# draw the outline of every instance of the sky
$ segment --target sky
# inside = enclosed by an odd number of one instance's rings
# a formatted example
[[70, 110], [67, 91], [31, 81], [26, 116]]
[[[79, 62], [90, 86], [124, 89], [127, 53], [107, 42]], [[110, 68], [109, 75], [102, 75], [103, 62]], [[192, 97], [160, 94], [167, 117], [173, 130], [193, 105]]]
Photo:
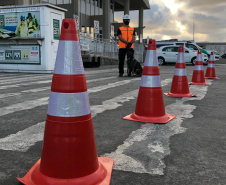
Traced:
[[[147, 38], [147, 37], [158, 40], [178, 39], [179, 40], [193, 40], [193, 24], [194, 26], [194, 40], [197, 42], [226, 42], [226, 0], [149, 0], [151, 10], [144, 10], [144, 26], [145, 26], [143, 38]], [[138, 27], [138, 11], [130, 11], [130, 18], [131, 16], [130, 26], [134, 27]], [[115, 15], [115, 20], [122, 23], [123, 12], [116, 12]]]

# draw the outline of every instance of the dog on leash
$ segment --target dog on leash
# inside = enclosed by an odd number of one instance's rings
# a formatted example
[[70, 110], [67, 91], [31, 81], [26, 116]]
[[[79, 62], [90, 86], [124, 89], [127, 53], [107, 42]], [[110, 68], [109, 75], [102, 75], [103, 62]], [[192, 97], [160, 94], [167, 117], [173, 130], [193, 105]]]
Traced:
[[133, 53], [134, 52], [128, 51], [127, 54], [127, 75], [130, 76], [136, 76], [140, 77], [142, 76], [142, 72], [143, 70], [141, 64], [134, 58]]

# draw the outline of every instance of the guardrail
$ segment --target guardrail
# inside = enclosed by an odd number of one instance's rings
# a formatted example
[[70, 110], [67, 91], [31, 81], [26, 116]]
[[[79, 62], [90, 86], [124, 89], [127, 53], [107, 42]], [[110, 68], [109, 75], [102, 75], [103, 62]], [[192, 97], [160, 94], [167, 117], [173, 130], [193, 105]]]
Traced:
[[[103, 39], [91, 37], [89, 34], [80, 33], [79, 36], [80, 44], [84, 43], [87, 45], [81, 45], [81, 51], [82, 51], [88, 54], [92, 54], [96, 56], [104, 57], [108, 57], [109, 59], [113, 59], [118, 60], [118, 41], [113, 39]], [[139, 61], [139, 62], [143, 62], [144, 45], [139, 43], [134, 43], [134, 55], [135, 59]]]

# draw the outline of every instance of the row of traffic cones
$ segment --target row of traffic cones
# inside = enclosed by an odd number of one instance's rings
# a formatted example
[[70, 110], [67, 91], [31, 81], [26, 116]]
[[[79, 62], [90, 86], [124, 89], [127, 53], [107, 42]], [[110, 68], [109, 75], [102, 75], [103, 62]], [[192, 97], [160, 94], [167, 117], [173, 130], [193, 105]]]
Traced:
[[[163, 101], [161, 83], [159, 75], [159, 70], [157, 62], [156, 49], [156, 44], [155, 40], [149, 40], [148, 50], [146, 56], [145, 60], [143, 73], [141, 81], [135, 112], [123, 118], [123, 119], [142, 122], [165, 123], [176, 117], [173, 115], [165, 114], [164, 102]], [[218, 79], [215, 73], [214, 60], [214, 56], [212, 51], [208, 65], [207, 68], [206, 75], [204, 76], [203, 64], [202, 59], [202, 54], [200, 50], [198, 52], [192, 78], [192, 82], [188, 83], [187, 77], [185, 60], [184, 53], [184, 46], [179, 46], [179, 52], [173, 78], [170, 92], [165, 94], [171, 97], [192, 97], [197, 96], [189, 93], [189, 84], [194, 85], [210, 85], [205, 82], [205, 78]]]
[[[27, 185], [109, 185], [114, 162], [111, 158], [97, 157], [96, 147], [91, 113], [90, 108], [85, 75], [81, 57], [76, 25], [74, 19], [64, 19], [62, 23], [61, 33], [52, 83], [48, 109], [43, 143], [42, 156], [23, 178], [18, 178], [19, 181]], [[156, 44], [155, 40], [149, 40], [149, 44], [144, 66], [135, 112], [123, 118], [124, 119], [141, 122], [162, 123], [166, 123], [175, 118], [176, 116], [165, 113], [164, 103], [159, 70], [156, 52]], [[189, 92], [184, 59], [184, 54], [183, 47], [180, 47], [178, 59], [175, 70], [172, 85], [171, 92], [167, 94], [168, 96], [179, 97], [184, 97], [195, 96]], [[203, 83], [203, 77], [200, 77], [201, 73], [196, 71], [200, 71], [202, 67], [195, 67], [193, 83]], [[208, 69], [207, 77], [211, 77], [215, 75], [212, 69]], [[201, 66], [201, 58], [197, 57], [199, 61], [195, 61]], [[214, 64], [210, 62], [208, 68], [213, 68]]]

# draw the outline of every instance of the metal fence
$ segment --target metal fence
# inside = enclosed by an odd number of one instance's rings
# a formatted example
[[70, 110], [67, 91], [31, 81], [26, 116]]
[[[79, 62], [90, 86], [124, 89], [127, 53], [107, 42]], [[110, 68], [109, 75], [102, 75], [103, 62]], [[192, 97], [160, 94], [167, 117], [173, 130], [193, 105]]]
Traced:
[[[113, 39], [103, 39], [91, 37], [89, 34], [80, 33], [79, 37], [80, 43], [81, 41], [85, 41], [89, 44], [89, 48], [84, 50], [82, 48], [81, 50], [86, 52], [87, 53], [95, 55], [95, 56], [106, 57], [110, 59], [118, 60], [118, 41]], [[144, 45], [139, 43], [134, 43], [134, 55], [135, 59], [139, 61], [139, 62], [143, 62]]]

